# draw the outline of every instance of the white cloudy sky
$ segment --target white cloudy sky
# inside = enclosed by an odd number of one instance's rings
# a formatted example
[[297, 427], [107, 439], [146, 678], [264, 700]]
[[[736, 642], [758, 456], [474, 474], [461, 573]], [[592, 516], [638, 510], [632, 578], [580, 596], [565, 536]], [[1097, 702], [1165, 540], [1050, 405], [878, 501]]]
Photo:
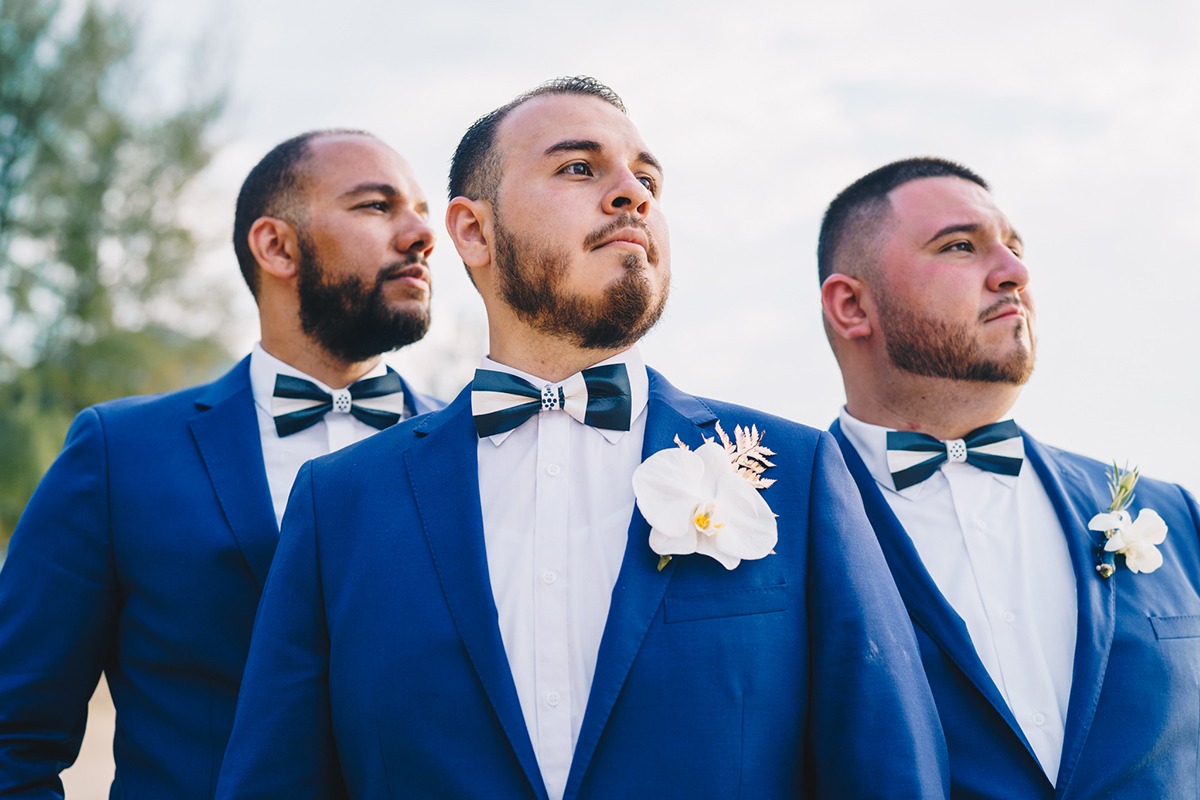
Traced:
[[[969, 3], [957, 2], [655, 2], [577, 5], [564, 2], [230, 0], [193, 4], [146, 0], [148, 34], [163, 52], [208, 30], [215, 41], [213, 62], [231, 78], [232, 103], [220, 129], [221, 149], [191, 212], [200, 228], [225, 237], [239, 180], [267, 148], [295, 133], [318, 126], [369, 128], [408, 156], [441, 219], [447, 162], [459, 136], [476, 117], [549, 76], [589, 73], [614, 86], [667, 171], [665, 205], [672, 232], [674, 291], [668, 314], [643, 345], [649, 361], [684, 389], [742, 402], [824, 427], [843, 399], [840, 378], [821, 331], [814, 254], [820, 215], [832, 195], [861, 174], [894, 158], [930, 153], [960, 160], [983, 174], [1024, 238], [1040, 315], [1039, 366], [1017, 409], [1017, 420], [1041, 439], [1107, 460], [1130, 460], [1147, 472], [1200, 490], [1200, 417], [1196, 414], [1200, 227], [1200, 5], [1193, 0]], [[428, 341], [394, 357], [401, 369], [444, 391], [467, 380], [465, 364], [436, 369], [446, 350], [482, 351], [482, 310], [446, 237], [433, 257], [436, 285], [434, 329]], [[229, 247], [219, 242], [204, 263], [235, 286], [239, 279]], [[253, 307], [246, 298], [230, 343], [242, 351], [255, 339]]]

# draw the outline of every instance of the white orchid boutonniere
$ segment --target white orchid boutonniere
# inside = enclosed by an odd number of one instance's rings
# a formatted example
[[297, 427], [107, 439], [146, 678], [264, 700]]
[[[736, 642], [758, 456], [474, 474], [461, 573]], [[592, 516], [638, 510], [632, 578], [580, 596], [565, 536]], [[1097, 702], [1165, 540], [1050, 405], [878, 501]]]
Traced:
[[775, 453], [761, 444], [763, 436], [753, 424], [749, 430], [736, 425], [732, 442], [718, 423], [716, 429], [721, 444], [708, 436], [694, 452], [676, 437], [678, 448], [659, 451], [648, 458], [635, 470], [632, 481], [638, 507], [651, 526], [649, 545], [661, 557], [657, 566], [660, 572], [674, 555], [699, 553], [710, 556], [732, 571], [743, 559], [760, 559], [772, 553], [777, 540], [776, 516], [758, 492], [776, 481], [761, 477], [764, 470], [775, 465], [767, 459]]
[[1139, 477], [1138, 469], [1119, 469], [1114, 462], [1109, 482], [1112, 498], [1108, 511], [1094, 516], [1088, 526], [1090, 530], [1104, 532], [1107, 540], [1100, 551], [1101, 561], [1095, 569], [1102, 578], [1109, 578], [1116, 571], [1109, 554], [1123, 554], [1127, 567], [1134, 573], [1149, 573], [1158, 569], [1164, 562], [1157, 546], [1165, 540], [1168, 528], [1158, 512], [1143, 508], [1134, 520], [1126, 509], [1133, 500], [1135, 486]]

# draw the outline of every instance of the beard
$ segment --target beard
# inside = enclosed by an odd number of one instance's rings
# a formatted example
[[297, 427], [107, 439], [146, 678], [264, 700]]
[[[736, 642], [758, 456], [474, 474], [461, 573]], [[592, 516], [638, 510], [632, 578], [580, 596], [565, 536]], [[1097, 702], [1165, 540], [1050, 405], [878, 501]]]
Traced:
[[[886, 338], [887, 351], [892, 364], [899, 369], [920, 376], [966, 381], [1023, 385], [1031, 376], [1035, 359], [1035, 346], [1030, 331], [1030, 345], [1002, 357], [993, 357], [984, 353], [974, 335], [974, 328], [966, 325], [956, 325], [921, 314], [890, 302], [886, 291], [878, 296], [880, 324]], [[982, 322], [1013, 301], [1003, 300], [982, 312], [978, 319]], [[1014, 323], [1013, 340], [1019, 342], [1029, 323], [1026, 318]]]
[[[494, 212], [494, 231], [498, 287], [502, 298], [522, 320], [539, 332], [561, 338], [583, 349], [621, 349], [636, 343], [656, 324], [663, 312], [669, 291], [669, 274], [659, 298], [654, 298], [646, 263], [633, 252], [625, 256], [623, 275], [615, 282], [604, 288], [601, 296], [594, 299], [568, 293], [562, 288], [571, 263], [568, 252], [545, 241], [520, 240], [504, 227], [497, 206]], [[631, 215], [624, 214], [588, 237], [584, 245], [598, 244], [611, 233], [626, 227], [642, 227]], [[650, 239], [646, 255], [651, 262], [657, 261], [657, 249]]]
[[384, 292], [387, 279], [398, 271], [421, 261], [421, 257], [415, 254], [380, 271], [372, 287], [358, 276], [349, 275], [342, 278], [332, 278], [319, 262], [315, 246], [302, 231], [298, 238], [300, 259], [297, 281], [301, 329], [331, 355], [347, 363], [361, 362], [420, 340], [427, 332], [430, 322], [429, 306], [396, 310], [389, 308]]

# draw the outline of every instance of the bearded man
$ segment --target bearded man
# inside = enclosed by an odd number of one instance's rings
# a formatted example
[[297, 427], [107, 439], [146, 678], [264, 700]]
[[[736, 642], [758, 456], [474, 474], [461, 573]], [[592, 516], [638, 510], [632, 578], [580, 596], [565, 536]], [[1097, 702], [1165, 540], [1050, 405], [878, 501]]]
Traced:
[[1035, 317], [1023, 242], [978, 175], [948, 160], [919, 157], [887, 165], [854, 182], [829, 205], [822, 228], [818, 256], [826, 331], [843, 374], [847, 401], [833, 429], [915, 626], [949, 748], [951, 795], [965, 798], [1155, 798], [1200, 796], [1200, 510], [1187, 491], [1041, 444], [1018, 428], [1008, 415], [1034, 365]]
[[430, 277], [427, 259], [435, 244], [426, 201], [405, 159], [379, 140], [361, 132], [322, 131], [303, 134], [278, 145], [249, 173], [237, 200], [233, 245], [260, 314], [261, 341], [247, 358], [214, 383], [162, 396], [130, 398], [87, 408], [74, 422], [62, 452], [41, 483], [16, 528], [0, 581], [0, 796], [63, 797], [58, 773], [77, 758], [90, 697], [104, 671], [116, 709], [114, 796], [210, 800], [229, 733], [257, 605], [278, 538], [278, 524], [299, 465], [441, 404], [416, 393], [380, 362], [380, 354], [421, 339], [429, 324]]
[[636, 343], [663, 312], [670, 274], [669, 240], [660, 203], [664, 172], [611, 90], [588, 77], [551, 81], [481, 118], [465, 135], [452, 162], [447, 227], [488, 312], [490, 349], [471, 385], [446, 408], [304, 468], [285, 517], [283, 541], [264, 596], [218, 796], [225, 798], [385, 798], [933, 797], [943, 794], [943, 749], [911, 630], [851, 482], [829, 435], [749, 409], [686, 395], [643, 364]]

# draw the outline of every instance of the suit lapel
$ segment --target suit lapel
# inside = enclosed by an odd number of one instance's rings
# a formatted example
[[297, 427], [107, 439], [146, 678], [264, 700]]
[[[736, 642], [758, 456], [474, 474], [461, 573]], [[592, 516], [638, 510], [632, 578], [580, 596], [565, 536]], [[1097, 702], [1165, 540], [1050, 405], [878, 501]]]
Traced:
[[211, 386], [196, 400], [198, 414], [190, 420], [189, 426], [221, 508], [248, 565], [261, 591], [276, 548], [278, 533], [263, 459], [260, 435], [249, 376], [249, 356]]
[[488, 571], [478, 481], [477, 439], [470, 409], [469, 385], [447, 408], [428, 415], [416, 430], [417, 440], [404, 453], [405, 464], [437, 574], [454, 622], [475, 670], [534, 793], [543, 800], [547, 795], [524, 719], [502, 639]]
[[[658, 611], [675, 568], [675, 561], [659, 572], [657, 568], [658, 558], [648, 547], [649, 526], [635, 505], [629, 528], [625, 554], [613, 593], [608, 617], [598, 652], [596, 668], [564, 795], [570, 799], [577, 794], [605, 726], [644, 639]], [[713, 436], [712, 424], [717, 420], [712, 411], [696, 398], [678, 391], [654, 370], [648, 370], [650, 379], [646, 426], [642, 451], [642, 460], [661, 450], [673, 447], [676, 435], [693, 449], [702, 443], [701, 436]]]
[[1095, 572], [1097, 548], [1101, 535], [1087, 530], [1087, 524], [1092, 515], [1107, 509], [1110, 499], [1103, 488], [1067, 459], [1025, 435], [1026, 453], [1052, 501], [1068, 545], [1076, 577], [1078, 612], [1074, 666], [1056, 795], [1062, 797], [1069, 785], [1092, 723], [1101, 691], [1115, 628], [1115, 579], [1102, 580]]
[[925, 567], [911, 539], [891, 509], [870, 472], [854, 447], [845, 436], [836, 420], [830, 430], [841, 447], [845, 461], [861, 492], [865, 509], [905, 604], [914, 623], [928, 635], [986, 699], [1024, 745], [1032, 758], [1037, 759], [1007, 703], [979, 658], [963, 620], [945, 599]]
[[[442, 403], [431, 397], [415, 392], [402, 376], [399, 375], [405, 399], [405, 406], [412, 412], [412, 416], [418, 416], [443, 407]], [[389, 367], [389, 372], [396, 372]]]

